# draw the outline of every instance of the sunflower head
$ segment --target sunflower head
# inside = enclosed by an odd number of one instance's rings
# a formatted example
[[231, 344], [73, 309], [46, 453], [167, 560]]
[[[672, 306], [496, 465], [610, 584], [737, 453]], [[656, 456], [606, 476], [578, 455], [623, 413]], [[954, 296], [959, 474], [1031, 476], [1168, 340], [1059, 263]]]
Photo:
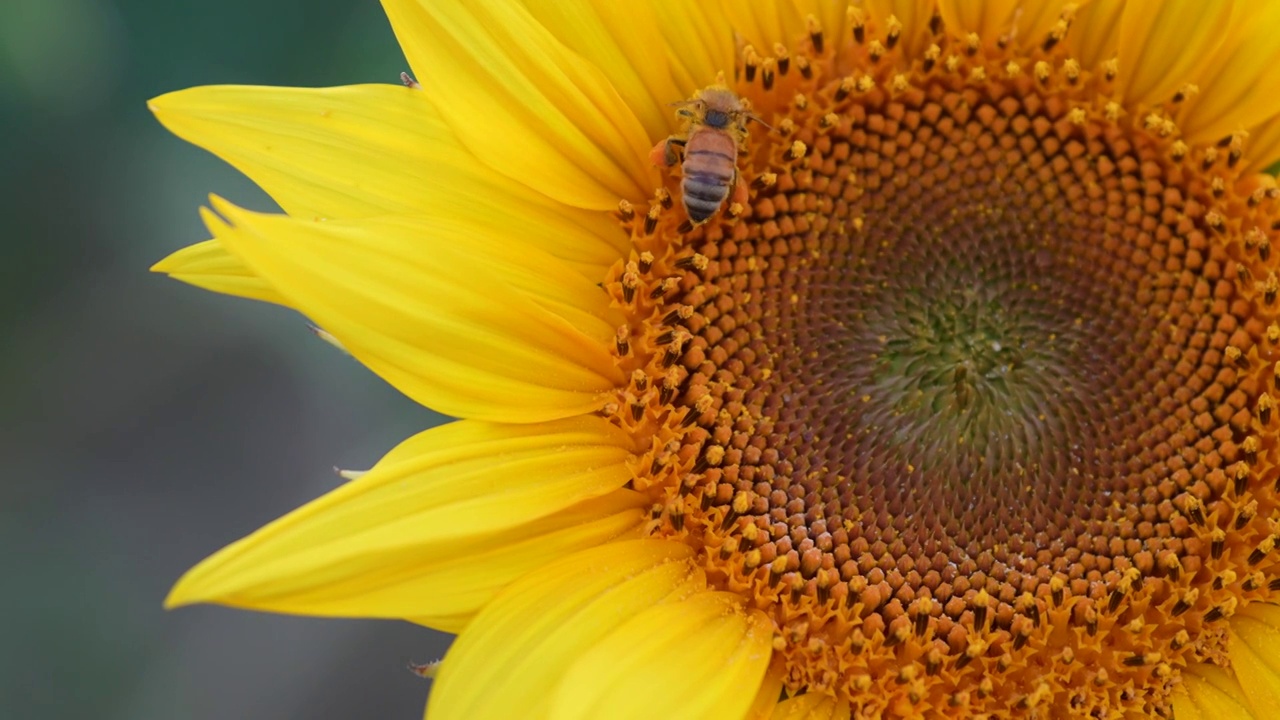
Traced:
[[[352, 354], [423, 402], [465, 418], [397, 449], [366, 477], [199, 566], [175, 594], [269, 609], [405, 617], [464, 632], [440, 669], [432, 713], [588, 717], [627, 706], [639, 716], [922, 717], [1197, 716], [1204, 708], [1264, 716], [1279, 692], [1280, 485], [1275, 422], [1280, 370], [1280, 287], [1270, 235], [1280, 231], [1280, 189], [1261, 169], [1280, 152], [1278, 92], [1251, 92], [1280, 48], [1266, 27], [1280, 20], [1280, 4], [903, 2], [687, 5], [663, 2], [625, 12], [606, 4], [385, 2], [422, 86], [364, 91], [377, 112], [340, 104], [342, 93], [303, 95], [323, 112], [288, 121], [325, 129], [322, 152], [342, 158], [370, 143], [371, 168], [279, 185], [288, 218], [263, 218], [219, 204], [209, 227], [231, 255], [165, 264], [183, 279], [292, 304], [315, 318]], [[417, 176], [387, 150], [414, 151], [445, 177], [411, 193], [390, 181]], [[219, 136], [225, 153], [274, 183], [260, 145]], [[438, 119], [422, 148], [401, 148], [386, 128], [409, 128], [417, 115]], [[161, 116], [181, 133], [207, 119], [186, 102], [160, 103]], [[313, 189], [319, 179], [345, 188], [341, 203]], [[285, 154], [299, 163], [317, 148], [296, 141]], [[362, 120], [337, 131], [326, 119], [362, 112]]]
[[[1082, 65], [1070, 32], [1076, 10], [1064, 6], [1035, 42], [1017, 41], [1017, 23], [994, 36], [953, 30], [939, 11], [912, 28], [893, 15], [851, 11], [852, 32], [837, 52], [816, 20], [805, 38], [764, 58], [750, 43], [740, 49], [736, 90], [774, 126], [744, 138], [738, 170], [753, 189], [750, 205], [692, 230], [660, 189], [645, 219], [629, 220], [634, 259], [614, 267], [613, 298], [634, 316], [619, 355], [633, 382], [616, 421], [658, 439], [634, 486], [658, 496], [651, 532], [699, 546], [713, 575], [772, 617], [787, 691], [829, 693], [866, 713], [910, 714], [923, 706], [991, 713], [995, 707], [1069, 706], [1082, 713], [1126, 706], [1165, 710], [1179, 665], [1225, 657], [1225, 634], [1213, 628], [1248, 600], [1269, 598], [1269, 577], [1257, 571], [1276, 543], [1272, 523], [1256, 521], [1258, 504], [1274, 505], [1275, 475], [1261, 458], [1273, 351], [1264, 340], [1276, 297], [1259, 278], [1274, 274], [1260, 251], [1275, 213], [1270, 179], [1239, 172], [1245, 133], [1193, 148], [1174, 122], [1190, 84], [1155, 102], [1123, 102], [1117, 61]], [[1228, 217], [1253, 236], [1253, 253]]]

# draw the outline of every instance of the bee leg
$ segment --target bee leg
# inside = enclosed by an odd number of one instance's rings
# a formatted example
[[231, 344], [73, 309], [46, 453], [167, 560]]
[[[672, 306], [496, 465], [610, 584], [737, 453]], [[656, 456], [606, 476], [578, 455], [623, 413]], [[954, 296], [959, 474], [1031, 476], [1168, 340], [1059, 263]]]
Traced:
[[670, 167], [676, 164], [679, 159], [675, 147], [683, 148], [686, 141], [672, 136], [660, 142], [652, 148], [649, 157], [653, 164], [660, 167]]
[[730, 201], [730, 203], [739, 203], [745, 207], [749, 201], [749, 191], [748, 184], [739, 172], [738, 173], [735, 168], [734, 187]]

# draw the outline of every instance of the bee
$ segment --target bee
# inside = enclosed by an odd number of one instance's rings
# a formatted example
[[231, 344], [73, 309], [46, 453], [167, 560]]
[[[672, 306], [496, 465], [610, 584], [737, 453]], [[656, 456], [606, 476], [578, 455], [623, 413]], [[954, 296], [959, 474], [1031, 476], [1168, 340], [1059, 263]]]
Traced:
[[763, 122], [750, 113], [745, 102], [726, 86], [714, 85], [699, 91], [690, 99], [677, 103], [676, 115], [686, 122], [681, 135], [673, 135], [656, 144], [650, 154], [651, 162], [661, 167], [671, 167], [681, 160], [678, 151], [683, 153], [681, 187], [682, 201], [691, 222], [695, 226], [705, 223], [720, 210], [732, 192], [732, 202], [746, 203], [748, 196], [747, 186], [737, 168], [737, 156], [747, 137], [747, 121]]

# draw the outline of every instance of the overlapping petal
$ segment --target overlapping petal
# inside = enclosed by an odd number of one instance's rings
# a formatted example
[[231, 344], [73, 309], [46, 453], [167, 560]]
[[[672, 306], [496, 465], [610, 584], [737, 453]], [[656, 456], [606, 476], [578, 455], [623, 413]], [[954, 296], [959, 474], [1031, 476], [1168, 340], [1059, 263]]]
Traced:
[[805, 2], [740, 2], [736, 0], [720, 0], [733, 34], [741, 38], [741, 43], [751, 45], [763, 56], [773, 55], [773, 44], [780, 43], [789, 47], [797, 40], [807, 36]]
[[228, 252], [216, 238], [189, 246], [171, 254], [153, 266], [151, 271], [168, 274], [172, 278], [204, 289], [229, 295], [284, 305], [289, 304], [264, 279], [257, 275], [241, 260]]
[[1238, 614], [1231, 619], [1229, 648], [1232, 668], [1255, 714], [1262, 717], [1280, 707], [1280, 606], [1267, 603], [1256, 603], [1247, 606]]
[[648, 196], [658, 177], [646, 159], [647, 150], [655, 141], [602, 70], [567, 47], [522, 5], [494, 0], [383, 0], [383, 5], [409, 62], [444, 121], [472, 153], [490, 167], [570, 206], [610, 211], [622, 197], [638, 202]]
[[[648, 4], [653, 8], [668, 59], [669, 66], [678, 86], [685, 91], [684, 97], [691, 96], [694, 91], [713, 83], [722, 71], [728, 79], [733, 76], [736, 49], [732, 32], [725, 31], [731, 26], [723, 6], [717, 2], [689, 2], [685, 0], [655, 0]], [[664, 102], [674, 102], [684, 98], [673, 98]]]
[[343, 613], [327, 612], [347, 616], [371, 606], [380, 607], [385, 602], [388, 617], [400, 617], [446, 632], [459, 633], [494, 596], [514, 580], [557, 559], [608, 543], [642, 538], [649, 505], [647, 497], [629, 490], [617, 490], [607, 495], [583, 502], [511, 530], [476, 539], [476, 549], [470, 553], [444, 553], [438, 561], [428, 565], [417, 558], [404, 570], [414, 578], [413, 584], [389, 586], [376, 592], [367, 589], [363, 598], [344, 599]]
[[514, 578], [561, 555], [612, 540], [638, 529], [644, 497], [619, 489], [630, 476], [626, 468], [630, 440], [600, 418], [582, 417], [548, 423], [515, 426], [462, 420], [421, 433], [396, 447], [369, 472], [220, 551], [188, 572], [170, 593], [169, 605], [209, 602], [291, 613], [409, 618], [452, 631]]
[[1251, 131], [1246, 147], [1245, 169], [1250, 172], [1260, 172], [1267, 169], [1280, 160], [1280, 116], [1269, 120]]
[[1087, 68], [1094, 68], [1116, 57], [1120, 30], [1120, 19], [1125, 7], [1126, 0], [1091, 0], [1085, 3], [1077, 10], [1071, 30], [1067, 36], [1067, 43], [1072, 52], [1072, 56]]
[[429, 698], [428, 717], [432, 720], [521, 717], [548, 718], [555, 687], [582, 655], [632, 618], [656, 605], [678, 602], [705, 590], [705, 576], [691, 561], [694, 552], [682, 543], [654, 540], [640, 540], [610, 544], [565, 557], [514, 582], [485, 607], [450, 649]]
[[834, 698], [820, 693], [808, 693], [784, 700], [777, 705], [770, 720], [848, 720], [851, 716], [851, 709], [847, 702], [838, 701]]
[[938, 0], [938, 9], [948, 29], [954, 32], [969, 33], [977, 33], [985, 42], [993, 44], [1002, 35], [1008, 35], [1013, 29], [1013, 15], [1019, 4], [1016, 0], [984, 0], [980, 3], [969, 0]]
[[776, 708], [782, 695], [784, 669], [775, 656], [773, 666], [766, 672], [749, 710], [746, 715], [747, 720], [769, 720]]
[[1203, 663], [1186, 668], [1182, 673], [1182, 684], [1172, 695], [1175, 720], [1258, 720], [1251, 711], [1240, 685], [1230, 671], [1207, 663]]
[[301, 219], [346, 219], [395, 214], [487, 219], [568, 262], [587, 265], [598, 274], [625, 251], [627, 239], [607, 214], [568, 207], [480, 162], [450, 130], [424, 92], [390, 84], [311, 89], [243, 86], [204, 86], [167, 94], [149, 102], [154, 114], [173, 133], [219, 156], [261, 186], [286, 212]]
[[571, 50], [602, 71], [643, 125], [649, 138], [663, 138], [675, 129], [674, 117], [668, 103], [687, 97], [695, 88], [679, 85], [671, 71], [666, 46], [654, 39], [661, 37], [658, 16], [648, 3], [602, 3], [589, 0], [522, 0], [523, 4], [538, 22]]
[[902, 28], [898, 42], [906, 57], [916, 57], [925, 50], [932, 41], [929, 25], [937, 4], [931, 0], [867, 0], [864, 6], [869, 10], [880, 26], [881, 32], [890, 15], [897, 19]]
[[1217, 54], [1199, 71], [1195, 80], [1199, 92], [1188, 99], [1184, 110], [1178, 117], [1179, 127], [1189, 140], [1200, 143], [1212, 143], [1238, 130], [1248, 130], [1265, 121], [1280, 115], [1280, 74], [1274, 71], [1280, 58], [1280, 3], [1254, 3], [1242, 7], [1230, 42], [1223, 43]]
[[1120, 16], [1118, 45], [1119, 71], [1115, 82], [1117, 91], [1122, 98], [1130, 103], [1161, 102], [1170, 99], [1178, 89], [1188, 83], [1194, 83], [1200, 69], [1229, 35], [1226, 31], [1231, 23], [1236, 3], [1232, 0], [1209, 2], [1202, 0], [1166, 0], [1162, 2], [1127, 2]]
[[[824, 48], [839, 48], [852, 30], [849, 21], [848, 3], [832, 2], [828, 0], [792, 0], [800, 16], [805, 19], [811, 16], [816, 19], [824, 35]], [[796, 41], [793, 37], [786, 39], [787, 44]], [[919, 0], [931, 4], [933, 0]], [[907, 2], [914, 2], [917, 0], [903, 0]]]
[[770, 661], [773, 626], [767, 618], [747, 612], [739, 596], [710, 592], [697, 594], [684, 601], [657, 606], [638, 613], [580, 656], [557, 685], [551, 714], [559, 720], [589, 720], [603, 717], [642, 720], [655, 717], [716, 718], [741, 718], [748, 711]]
[[1077, 0], [1043, 0], [1039, 2], [1022, 2], [1018, 0], [985, 0], [979, 3], [968, 0], [938, 0], [938, 9], [948, 29], [965, 33], [976, 32], [985, 43], [993, 45], [999, 42], [1005, 42], [1014, 46], [1027, 47], [1041, 45], [1054, 25], [1068, 12], [1074, 15], [1074, 9], [1082, 3]]
[[[534, 422], [597, 410], [604, 394], [623, 379], [603, 343], [591, 333], [606, 325], [589, 320], [591, 306], [569, 319], [546, 309], [553, 303], [573, 305], [572, 286], [545, 256], [509, 247], [509, 255], [495, 256], [463, 225], [425, 219], [387, 218], [345, 222], [312, 222], [248, 212], [220, 201], [214, 203], [228, 222], [206, 212], [206, 222], [215, 237], [276, 289], [288, 302], [335, 336], [356, 358], [416, 401], [449, 415], [509, 422]], [[511, 284], [502, 257], [524, 264], [523, 289]], [[589, 282], [578, 276], [578, 284], [593, 292]], [[608, 312], [602, 301], [595, 309]]]

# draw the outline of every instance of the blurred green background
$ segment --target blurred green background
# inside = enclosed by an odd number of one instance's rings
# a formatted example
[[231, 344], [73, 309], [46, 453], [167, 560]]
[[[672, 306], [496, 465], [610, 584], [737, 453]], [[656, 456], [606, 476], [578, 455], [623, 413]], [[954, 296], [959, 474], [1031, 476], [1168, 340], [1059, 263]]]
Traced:
[[401, 439], [442, 419], [413, 404], [349, 359], [309, 334], [301, 318], [282, 309], [207, 293], [146, 272], [149, 265], [174, 249], [206, 238], [195, 209], [214, 191], [255, 210], [274, 207], [263, 194], [219, 160], [168, 135], [146, 110], [147, 98], [186, 86], [221, 83], [317, 86], [376, 81], [394, 82], [406, 66], [376, 0], [0, 0], [0, 214], [7, 226], [0, 243], [0, 718], [410, 718], [419, 716], [430, 684], [406, 671], [405, 663], [438, 658], [448, 637], [406, 623], [291, 618], [202, 606], [165, 613], [161, 600], [180, 572], [218, 548], [340, 483], [332, 466], [364, 469]]

